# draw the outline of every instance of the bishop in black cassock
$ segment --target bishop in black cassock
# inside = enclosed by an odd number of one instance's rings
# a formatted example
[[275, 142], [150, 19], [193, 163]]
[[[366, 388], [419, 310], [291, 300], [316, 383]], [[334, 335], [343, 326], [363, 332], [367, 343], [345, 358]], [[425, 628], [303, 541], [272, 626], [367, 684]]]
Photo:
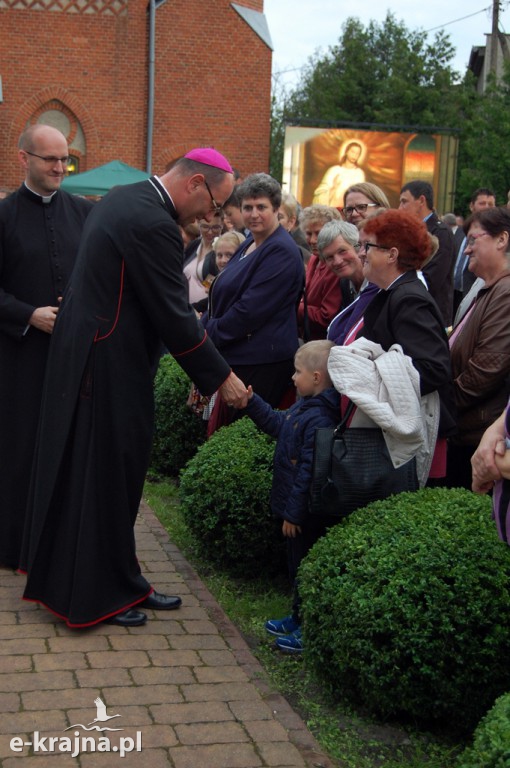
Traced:
[[[158, 178], [114, 189], [97, 204], [86, 222], [76, 265], [56, 321], [49, 355], [23, 559], [28, 576], [24, 598], [42, 603], [73, 627], [81, 627], [128, 614], [152, 593], [151, 585], [142, 574], [135, 552], [134, 526], [149, 460], [153, 426], [153, 376], [164, 344], [204, 394], [211, 394], [228, 381], [235, 381], [236, 393], [245, 399], [245, 389], [216, 350], [187, 301], [187, 290], [183, 272], [183, 245], [177, 221], [184, 222], [183, 208], [202, 216], [212, 215], [211, 202], [216, 203], [202, 173], [191, 176], [192, 183], [180, 176], [180, 165], [164, 176], [176, 180], [176, 203]], [[218, 194], [227, 199], [233, 186], [233, 177], [217, 184]]]

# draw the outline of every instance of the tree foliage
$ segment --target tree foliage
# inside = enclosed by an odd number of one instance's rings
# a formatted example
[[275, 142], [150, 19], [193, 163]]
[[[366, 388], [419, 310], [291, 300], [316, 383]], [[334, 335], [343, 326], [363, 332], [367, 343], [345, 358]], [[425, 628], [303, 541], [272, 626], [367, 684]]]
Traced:
[[277, 75], [273, 81], [273, 85], [271, 99], [271, 123], [270, 128], [271, 132], [270, 147], [270, 164], [269, 171], [272, 176], [280, 182], [282, 178], [285, 131], [285, 115], [287, 95], [285, 90], [281, 83], [280, 79]]
[[458, 104], [461, 88], [459, 74], [453, 70], [451, 64], [455, 51], [447, 35], [441, 31], [429, 43], [426, 32], [410, 30], [389, 11], [381, 25], [373, 20], [365, 27], [358, 18], [349, 17], [344, 24], [339, 41], [323, 55], [314, 55], [305, 67], [301, 83], [290, 95], [286, 107], [287, 118], [293, 118], [337, 122], [364, 122], [397, 125], [415, 125], [449, 127], [458, 125]]
[[506, 62], [504, 75], [498, 84], [493, 77], [489, 79], [487, 89], [481, 95], [473, 91], [461, 133], [459, 160], [459, 174], [457, 188], [457, 203], [463, 204], [469, 202], [472, 192], [479, 187], [487, 187], [495, 191], [497, 204], [505, 204], [510, 183], [510, 63]]

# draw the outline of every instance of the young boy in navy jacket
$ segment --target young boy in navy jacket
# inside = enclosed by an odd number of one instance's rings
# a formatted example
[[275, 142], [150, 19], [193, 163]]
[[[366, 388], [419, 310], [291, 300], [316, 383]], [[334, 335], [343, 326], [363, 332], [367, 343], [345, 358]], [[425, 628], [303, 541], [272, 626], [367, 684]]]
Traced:
[[274, 458], [271, 504], [272, 513], [283, 519], [282, 532], [286, 539], [289, 576], [293, 585], [293, 597], [292, 614], [282, 619], [268, 621], [265, 626], [267, 631], [277, 637], [275, 644], [282, 651], [288, 653], [301, 653], [303, 649], [301, 630], [300, 603], [297, 584], [297, 571], [302, 560], [316, 541], [325, 533], [330, 523], [329, 519], [309, 515], [309, 501], [315, 432], [318, 427], [333, 427], [340, 421], [340, 396], [333, 387], [326, 366], [333, 342], [325, 340], [307, 342], [297, 350], [294, 362], [295, 372], [292, 378], [300, 399], [286, 411], [275, 411], [249, 388], [249, 400], [246, 412], [263, 431], [277, 439]]

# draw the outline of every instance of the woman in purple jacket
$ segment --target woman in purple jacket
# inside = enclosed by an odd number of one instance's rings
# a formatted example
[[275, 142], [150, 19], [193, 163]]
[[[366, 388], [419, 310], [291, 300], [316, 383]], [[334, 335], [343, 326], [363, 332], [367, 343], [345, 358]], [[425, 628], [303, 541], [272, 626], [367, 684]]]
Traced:
[[[281, 202], [281, 189], [279, 184], [267, 174], [259, 173], [247, 177], [237, 189], [240, 199], [244, 225], [252, 232], [214, 282], [209, 295], [209, 307], [202, 320], [208, 334], [222, 355], [239, 377], [273, 407], [277, 407], [291, 385], [294, 355], [298, 346], [296, 310], [304, 284], [304, 266], [299, 250], [293, 239], [279, 224], [278, 213]], [[218, 400], [209, 422], [209, 434], [219, 427], [231, 422], [237, 415]]]

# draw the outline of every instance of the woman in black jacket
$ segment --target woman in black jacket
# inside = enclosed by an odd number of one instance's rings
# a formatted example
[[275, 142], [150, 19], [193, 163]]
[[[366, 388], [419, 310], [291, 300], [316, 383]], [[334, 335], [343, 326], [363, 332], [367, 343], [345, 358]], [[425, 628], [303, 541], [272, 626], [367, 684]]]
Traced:
[[436, 303], [416, 273], [430, 256], [432, 242], [424, 223], [403, 211], [389, 210], [366, 220], [360, 232], [360, 255], [365, 277], [381, 289], [365, 310], [361, 335], [381, 345], [386, 352], [393, 344], [399, 344], [412, 361], [420, 376], [420, 389], [423, 396], [437, 390], [440, 400], [439, 436], [429, 478], [440, 478], [446, 476], [446, 437], [456, 430], [452, 377], [448, 344], [441, 314]]

